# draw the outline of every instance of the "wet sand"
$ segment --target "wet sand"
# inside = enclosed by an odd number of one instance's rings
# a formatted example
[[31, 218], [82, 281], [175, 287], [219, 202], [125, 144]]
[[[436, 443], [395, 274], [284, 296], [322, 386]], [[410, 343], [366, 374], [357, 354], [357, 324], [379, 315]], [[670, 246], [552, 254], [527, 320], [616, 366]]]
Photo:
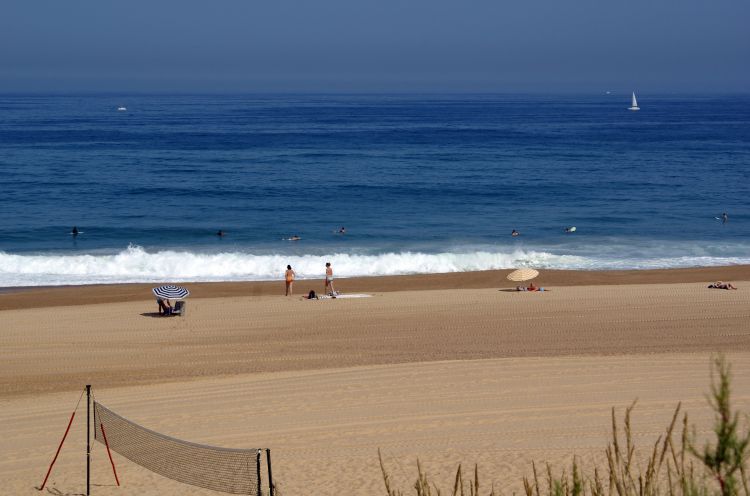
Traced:
[[[673, 269], [605, 271], [544, 270], [536, 282], [542, 285], [553, 286], [611, 285], [682, 283], [722, 281], [750, 281], [750, 265], [731, 266]], [[151, 288], [159, 284], [139, 284], [91, 285], [84, 286], [5, 288], [0, 289], [0, 310], [52, 306], [66, 306], [146, 300], [151, 296]], [[421, 290], [509, 288], [513, 285], [505, 279], [510, 270], [499, 270], [440, 274], [352, 278], [338, 278], [336, 288], [351, 293], [366, 292], [416, 291]], [[212, 297], [219, 298], [238, 296], [268, 296], [284, 294], [284, 283], [280, 278], [279, 282], [245, 282], [185, 283], [191, 290], [192, 298]], [[312, 289], [319, 293], [323, 291], [323, 278], [316, 280], [298, 280], [295, 284], [295, 293], [306, 294]]]

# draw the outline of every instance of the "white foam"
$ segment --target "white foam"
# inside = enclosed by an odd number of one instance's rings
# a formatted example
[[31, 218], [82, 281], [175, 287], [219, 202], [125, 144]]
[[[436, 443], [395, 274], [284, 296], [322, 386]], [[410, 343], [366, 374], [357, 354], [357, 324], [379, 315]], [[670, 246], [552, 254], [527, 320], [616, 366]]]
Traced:
[[291, 264], [300, 279], [322, 278], [326, 262], [330, 261], [334, 267], [336, 277], [373, 276], [459, 272], [514, 268], [528, 266], [539, 268], [574, 269], [605, 269], [654, 268], [743, 264], [750, 264], [750, 258], [719, 256], [692, 255], [673, 258], [660, 256], [641, 258], [602, 258], [528, 250], [492, 251], [488, 250], [438, 253], [406, 252], [369, 255], [346, 253], [335, 253], [324, 255], [288, 255], [282, 254], [258, 255], [248, 252], [202, 253], [169, 250], [151, 253], [136, 245], [115, 254], [43, 254], [33, 255], [0, 253], [0, 287], [143, 282], [282, 280], [286, 265]]

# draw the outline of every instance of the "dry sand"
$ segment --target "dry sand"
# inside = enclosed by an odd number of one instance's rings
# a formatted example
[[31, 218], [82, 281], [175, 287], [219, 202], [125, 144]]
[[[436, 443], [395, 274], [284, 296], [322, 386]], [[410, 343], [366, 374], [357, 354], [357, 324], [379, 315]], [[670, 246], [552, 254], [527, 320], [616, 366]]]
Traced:
[[[599, 458], [608, 438], [610, 406], [622, 408], [639, 397], [635, 426], [644, 449], [668, 423], [674, 406], [681, 399], [701, 432], [711, 427], [705, 400], [710, 352], [728, 351], [734, 366], [736, 405], [750, 411], [750, 293], [736, 275], [740, 291], [707, 290], [705, 282], [728, 276], [697, 272], [669, 285], [629, 280], [631, 284], [559, 287], [542, 294], [507, 292], [484, 287], [456, 290], [395, 291], [398, 281], [383, 291], [360, 281], [344, 290], [373, 292], [371, 299], [310, 301], [280, 296], [243, 296], [221, 293], [222, 298], [208, 298], [210, 284], [193, 293], [186, 318], [158, 318], [153, 300], [124, 298], [118, 303], [80, 305], [81, 287], [0, 295], [8, 309], [0, 312], [0, 494], [35, 494], [84, 383], [92, 383], [98, 400], [143, 425], [186, 440], [232, 447], [271, 447], [275, 476], [284, 494], [384, 494], [376, 454], [380, 446], [395, 480], [408, 493], [414, 480], [416, 456], [446, 488], [457, 463], [479, 464], [483, 484], [520, 491], [520, 476], [529, 472], [531, 459], [563, 464], [575, 452], [588, 464]], [[124, 487], [115, 489], [105, 452], [98, 445], [94, 451], [94, 494], [210, 494], [156, 476], [115, 454]], [[52, 477], [52, 494], [80, 494], [84, 488], [83, 409], [79, 417]], [[134, 287], [122, 286], [99, 292], [115, 299]]]

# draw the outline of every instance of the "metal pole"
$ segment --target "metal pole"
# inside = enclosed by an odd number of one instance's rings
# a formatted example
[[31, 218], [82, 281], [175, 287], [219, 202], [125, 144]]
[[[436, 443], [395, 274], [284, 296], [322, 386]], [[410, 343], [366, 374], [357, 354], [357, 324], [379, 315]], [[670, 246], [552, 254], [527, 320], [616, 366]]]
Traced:
[[262, 492], [261, 469], [261, 450], [259, 449], [258, 448], [256, 456], [257, 478], [257, 491], [258, 489], [257, 495], [262, 496]]
[[89, 496], [90, 494], [90, 413], [91, 385], [86, 385], [87, 403], [87, 415], [86, 458], [86, 495]]
[[275, 496], [275, 488], [274, 488], [272, 475], [271, 458], [270, 449], [266, 449], [267, 466], [268, 470], [269, 488], [269, 496]]

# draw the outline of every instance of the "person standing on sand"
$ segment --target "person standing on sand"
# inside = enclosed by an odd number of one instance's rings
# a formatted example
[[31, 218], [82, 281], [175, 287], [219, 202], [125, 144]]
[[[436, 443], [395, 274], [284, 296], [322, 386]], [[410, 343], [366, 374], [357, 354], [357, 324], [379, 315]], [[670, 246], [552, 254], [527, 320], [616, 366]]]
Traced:
[[[336, 294], [333, 286], [333, 272], [330, 261], [326, 263], [326, 268], [325, 285], [324, 294]], [[330, 287], [330, 292], [329, 290]]]
[[292, 296], [293, 292], [293, 283], [296, 276], [295, 272], [292, 269], [290, 265], [287, 265], [287, 269], [285, 273], [286, 292], [285, 296]]

